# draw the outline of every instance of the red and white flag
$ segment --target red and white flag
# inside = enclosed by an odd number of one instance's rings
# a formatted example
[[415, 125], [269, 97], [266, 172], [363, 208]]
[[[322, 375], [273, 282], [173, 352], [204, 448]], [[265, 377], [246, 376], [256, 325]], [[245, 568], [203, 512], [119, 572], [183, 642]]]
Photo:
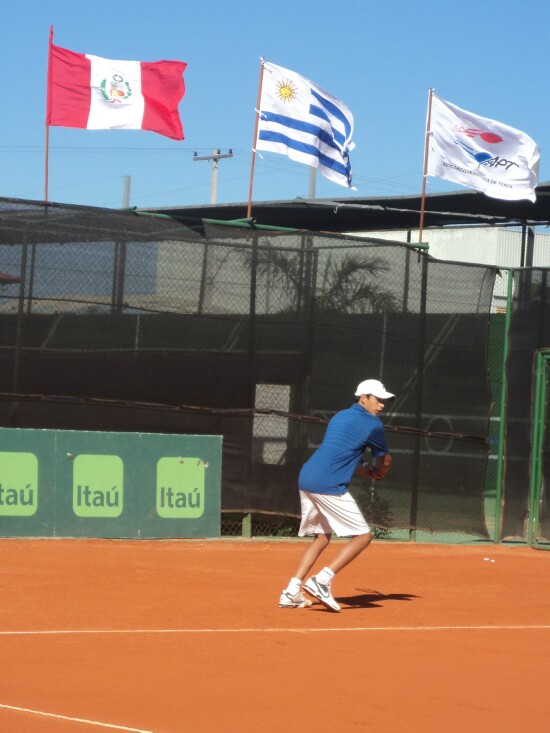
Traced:
[[168, 61], [146, 62], [111, 60], [74, 52], [54, 45], [50, 42], [46, 125], [90, 129], [141, 129], [150, 131], [178, 140], [183, 140], [184, 136], [178, 106], [185, 93], [183, 74], [187, 64], [180, 61]]

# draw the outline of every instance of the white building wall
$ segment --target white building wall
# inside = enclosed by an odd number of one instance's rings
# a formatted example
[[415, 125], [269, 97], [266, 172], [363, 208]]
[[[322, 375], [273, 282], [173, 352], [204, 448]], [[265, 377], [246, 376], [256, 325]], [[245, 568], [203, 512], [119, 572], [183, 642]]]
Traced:
[[[425, 230], [423, 234], [423, 244], [427, 244], [429, 254], [438, 259], [489, 265], [505, 268], [516, 268], [521, 266], [522, 234], [521, 228], [514, 229], [489, 227], [458, 227], [454, 228], [434, 229]], [[535, 241], [533, 267], [550, 267], [550, 234], [540, 229], [535, 232]], [[407, 243], [408, 236], [413, 244], [418, 241], [418, 230], [395, 230], [391, 231], [370, 231], [353, 233], [348, 236], [371, 237]]]
[[[492, 311], [506, 306], [508, 283], [508, 269], [521, 268], [522, 250], [522, 228], [509, 229], [490, 227], [457, 227], [451, 228], [425, 230], [422, 237], [423, 243], [428, 245], [428, 253], [433, 257], [442, 260], [495, 266], [502, 269], [496, 280]], [[550, 267], [550, 235], [540, 228], [535, 234], [533, 261], [533, 267]], [[393, 231], [371, 231], [353, 234], [352, 236], [381, 238], [401, 242], [418, 242], [418, 230], [397, 230]]]

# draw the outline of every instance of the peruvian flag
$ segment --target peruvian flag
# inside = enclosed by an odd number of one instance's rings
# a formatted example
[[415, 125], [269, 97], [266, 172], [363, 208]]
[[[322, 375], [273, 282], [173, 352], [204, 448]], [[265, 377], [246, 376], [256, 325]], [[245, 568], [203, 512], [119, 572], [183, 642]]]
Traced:
[[53, 45], [50, 39], [46, 125], [92, 129], [141, 129], [150, 131], [178, 140], [183, 140], [184, 136], [178, 106], [185, 93], [183, 73], [187, 65], [180, 61], [145, 62], [110, 60], [91, 55], [78, 53]]

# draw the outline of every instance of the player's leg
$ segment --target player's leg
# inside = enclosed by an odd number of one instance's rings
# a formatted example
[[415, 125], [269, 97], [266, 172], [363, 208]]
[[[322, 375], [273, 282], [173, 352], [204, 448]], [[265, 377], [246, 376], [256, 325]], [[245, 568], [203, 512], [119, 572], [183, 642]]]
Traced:
[[331, 610], [340, 611], [340, 606], [332, 595], [331, 585], [335, 574], [344, 567], [368, 547], [372, 539], [372, 534], [356, 502], [349, 493], [339, 496], [320, 496], [318, 503], [318, 508], [324, 515], [334, 532], [343, 537], [353, 537], [340, 550], [332, 562], [318, 573], [307, 580], [303, 587], [306, 592], [317, 598]]
[[330, 542], [331, 538], [331, 534], [323, 533], [317, 533], [312, 543], [310, 543], [304, 551], [301, 557], [296, 570], [294, 576], [302, 581], [309, 572], [317, 560], [320, 555], [326, 548]]
[[363, 534], [357, 535], [348, 541], [340, 550], [332, 561], [328, 566], [333, 573], [335, 574], [347, 565], [369, 546], [373, 537], [372, 532], [368, 532]]
[[285, 608], [289, 607], [294, 608], [298, 607], [301, 608], [310, 606], [313, 603], [305, 597], [302, 592], [302, 583], [305, 576], [311, 569], [319, 556], [328, 545], [331, 538], [330, 534], [321, 533], [316, 535], [314, 540], [310, 543], [302, 554], [296, 570], [287, 587], [282, 593], [279, 602], [279, 607]]
[[305, 492], [300, 492], [302, 515], [299, 536], [314, 535], [314, 539], [302, 553], [295, 572], [279, 599], [279, 606], [285, 608], [302, 608], [312, 604], [302, 593], [302, 581], [331, 541], [331, 533], [330, 526], [322, 514], [318, 510], [316, 504], [316, 496]]

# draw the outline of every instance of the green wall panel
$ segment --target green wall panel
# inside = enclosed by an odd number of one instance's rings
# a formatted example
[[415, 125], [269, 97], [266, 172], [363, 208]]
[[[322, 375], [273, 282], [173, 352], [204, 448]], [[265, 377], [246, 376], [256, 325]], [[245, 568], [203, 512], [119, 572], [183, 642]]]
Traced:
[[39, 536], [133, 538], [216, 537], [220, 536], [222, 436], [149, 434], [145, 433], [113, 433], [78, 431], [0, 429], [0, 536]]

